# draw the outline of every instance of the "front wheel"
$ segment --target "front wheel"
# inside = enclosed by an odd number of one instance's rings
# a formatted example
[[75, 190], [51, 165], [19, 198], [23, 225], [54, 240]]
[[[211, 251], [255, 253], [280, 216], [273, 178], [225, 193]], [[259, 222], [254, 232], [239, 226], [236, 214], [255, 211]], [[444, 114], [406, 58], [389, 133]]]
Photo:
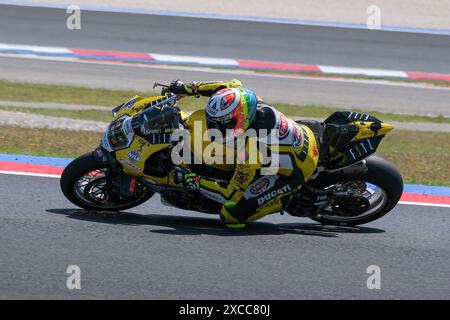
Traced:
[[99, 161], [90, 152], [72, 161], [64, 170], [61, 177], [60, 184], [63, 193], [69, 201], [82, 208], [90, 210], [103, 211], [117, 211], [129, 209], [143, 203], [153, 196], [154, 192], [149, 189], [145, 186], [137, 182], [135, 197], [123, 197], [120, 193], [119, 184], [116, 173], [108, 167], [108, 165]]
[[328, 187], [333, 186], [337, 195], [335, 202], [321, 209], [320, 215], [311, 217], [313, 220], [323, 224], [343, 226], [352, 226], [365, 224], [378, 219], [392, 210], [399, 201], [403, 191], [403, 180], [398, 170], [390, 162], [379, 157], [373, 156], [366, 159], [367, 172], [344, 175], [339, 175], [337, 179], [331, 175], [328, 179], [324, 179], [322, 187]]

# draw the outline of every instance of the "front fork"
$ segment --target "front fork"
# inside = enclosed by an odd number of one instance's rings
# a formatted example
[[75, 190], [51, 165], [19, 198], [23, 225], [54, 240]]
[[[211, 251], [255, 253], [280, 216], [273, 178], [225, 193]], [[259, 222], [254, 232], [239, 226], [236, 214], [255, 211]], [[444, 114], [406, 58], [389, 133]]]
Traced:
[[135, 177], [128, 175], [124, 173], [121, 166], [115, 160], [113, 154], [109, 152], [100, 146], [93, 151], [92, 154], [97, 161], [107, 164], [110, 168], [110, 173], [119, 185], [119, 191], [120, 195], [127, 198], [134, 198], [139, 190], [139, 184]]

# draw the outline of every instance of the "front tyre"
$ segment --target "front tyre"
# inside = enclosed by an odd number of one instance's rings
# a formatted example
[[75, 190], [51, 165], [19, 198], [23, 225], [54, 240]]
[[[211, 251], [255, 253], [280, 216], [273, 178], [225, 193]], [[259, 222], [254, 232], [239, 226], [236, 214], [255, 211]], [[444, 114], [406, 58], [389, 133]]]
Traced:
[[400, 173], [394, 165], [380, 157], [372, 156], [366, 159], [367, 172], [362, 173], [355, 173], [332, 178], [331, 175], [321, 187], [327, 187], [333, 185], [338, 186], [344, 192], [346, 187], [350, 192], [351, 196], [346, 197], [327, 207], [323, 208], [320, 215], [311, 219], [322, 224], [344, 226], [352, 226], [365, 224], [378, 219], [390, 212], [397, 204], [403, 192], [403, 180]]
[[137, 182], [136, 193], [135, 197], [124, 197], [120, 195], [119, 183], [117, 179], [117, 174], [110, 169], [108, 165], [97, 160], [92, 153], [87, 153], [71, 162], [64, 170], [61, 176], [60, 185], [63, 193], [67, 199], [77, 206], [88, 210], [103, 211], [117, 211], [129, 209], [143, 203], [153, 196], [154, 192]]

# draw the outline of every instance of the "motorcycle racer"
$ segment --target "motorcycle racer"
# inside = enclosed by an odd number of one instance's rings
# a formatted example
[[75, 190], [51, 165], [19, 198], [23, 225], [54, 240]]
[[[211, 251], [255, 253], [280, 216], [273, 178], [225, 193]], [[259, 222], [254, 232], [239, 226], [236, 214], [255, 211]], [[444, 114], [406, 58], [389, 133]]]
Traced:
[[[226, 184], [220, 183], [214, 179], [199, 175], [187, 169], [179, 168], [175, 171], [175, 181], [184, 185], [208, 198], [221, 204], [220, 216], [223, 222], [230, 228], [240, 228], [245, 227], [246, 223], [257, 220], [268, 214], [280, 211], [287, 206], [296, 191], [302, 187], [310, 178], [316, 169], [319, 156], [318, 144], [315, 135], [307, 126], [296, 123], [256, 96], [254, 92], [243, 87], [239, 80], [234, 79], [230, 81], [197, 82], [187, 83], [177, 80], [173, 81], [165, 91], [174, 93], [178, 95], [201, 96], [210, 97], [204, 110], [197, 111], [206, 123], [208, 129], [218, 129], [225, 137], [225, 141], [238, 138], [250, 129], [260, 132], [265, 129], [267, 133], [275, 131], [277, 139], [268, 141], [266, 145], [268, 149], [278, 153], [279, 161], [276, 174], [265, 175], [264, 171], [265, 165], [260, 161], [254, 162], [250, 161], [251, 154], [262, 150], [252, 150], [247, 142], [237, 153], [238, 160], [234, 168], [234, 173], [232, 177]], [[291, 201], [296, 205], [302, 204], [307, 206], [318, 200], [313, 194], [308, 192], [308, 188], [303, 188], [298, 201]]]

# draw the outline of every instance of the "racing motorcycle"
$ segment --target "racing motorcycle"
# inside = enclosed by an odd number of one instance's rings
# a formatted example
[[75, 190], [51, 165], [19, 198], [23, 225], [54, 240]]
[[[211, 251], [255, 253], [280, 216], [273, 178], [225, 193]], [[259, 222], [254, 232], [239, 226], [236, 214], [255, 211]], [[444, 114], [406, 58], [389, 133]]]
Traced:
[[[180, 109], [179, 101], [184, 97], [165, 92], [161, 95], [145, 98], [136, 96], [112, 110], [113, 119], [106, 130], [97, 149], [73, 160], [62, 173], [60, 184], [65, 197], [74, 204], [84, 209], [98, 211], [122, 211], [142, 204], [158, 193], [164, 205], [218, 215], [221, 205], [175, 182], [174, 173], [177, 167], [172, 161], [171, 154], [178, 141], [173, 141], [172, 134], [176, 129], [193, 130], [195, 120], [199, 121], [198, 112], [188, 113]], [[309, 127], [316, 137], [319, 149], [319, 162], [314, 174], [303, 187], [299, 189], [282, 211], [294, 216], [307, 217], [322, 224], [346, 226], [360, 225], [376, 220], [389, 212], [396, 206], [403, 192], [403, 181], [399, 172], [390, 162], [373, 155], [383, 138], [393, 127], [371, 115], [352, 111], [342, 111], [334, 113], [323, 121], [296, 121]], [[234, 165], [197, 164], [185, 165], [197, 174], [223, 181], [230, 180], [234, 171]], [[325, 191], [328, 195], [325, 201], [317, 201]], [[156, 82], [155, 86], [168, 87]]]

